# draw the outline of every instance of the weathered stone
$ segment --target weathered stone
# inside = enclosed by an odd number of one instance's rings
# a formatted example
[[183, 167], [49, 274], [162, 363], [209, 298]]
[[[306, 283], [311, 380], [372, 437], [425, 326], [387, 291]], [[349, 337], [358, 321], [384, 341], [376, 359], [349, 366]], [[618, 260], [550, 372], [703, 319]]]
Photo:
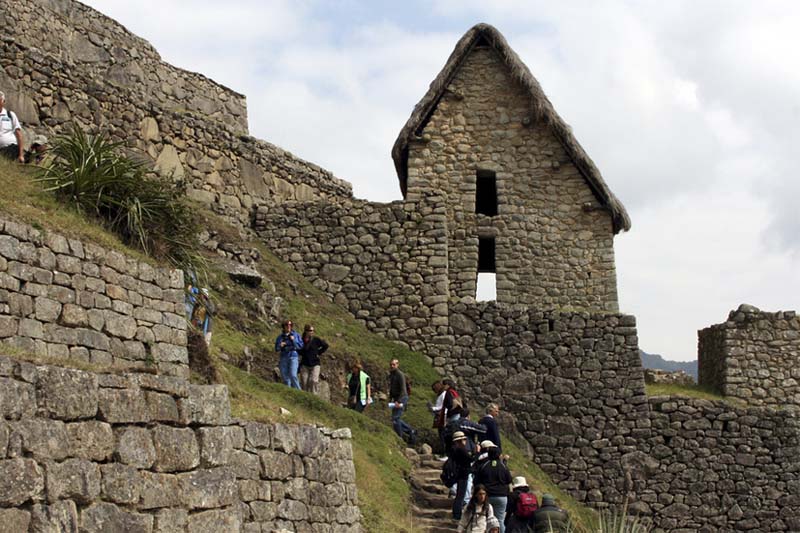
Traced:
[[156, 513], [153, 533], [185, 533], [188, 522], [188, 511], [181, 509], [163, 509]]
[[212, 531], [239, 531], [242, 526], [240, 517], [238, 511], [232, 509], [212, 510], [191, 514], [189, 517], [187, 533], [204, 533]]
[[121, 463], [133, 466], [139, 468], [150, 468], [154, 463], [156, 459], [156, 453], [150, 431], [145, 428], [133, 426], [115, 430], [116, 436], [116, 443], [115, 456]]
[[8, 419], [17, 419], [32, 416], [36, 408], [36, 398], [34, 386], [30, 384], [4, 377], [0, 377], [0, 417]]
[[105, 323], [104, 330], [110, 335], [124, 339], [133, 339], [136, 335], [137, 325], [136, 321], [133, 317], [122, 315], [109, 311], [105, 313]]
[[230, 421], [230, 407], [227, 387], [220, 385], [191, 385], [187, 397], [179, 400], [179, 409], [181, 416], [181, 423], [186, 424], [221, 425], [228, 425]]
[[243, 447], [245, 438], [243, 428], [236, 426], [221, 426], [215, 427], [200, 428], [197, 433], [199, 439], [201, 451], [201, 459], [203, 466], [209, 467], [226, 465], [230, 462], [232, 453], [234, 449]]
[[0, 533], [22, 533], [27, 532], [31, 521], [31, 514], [27, 511], [19, 509], [0, 509]]
[[144, 471], [140, 471], [140, 496], [139, 509], [151, 509], [169, 507], [180, 507], [182, 503], [181, 485], [177, 476], [173, 474], [161, 474]]
[[135, 467], [114, 463], [100, 465], [100, 470], [102, 479], [101, 486], [101, 493], [104, 499], [117, 503], [124, 504], [134, 504], [138, 502], [140, 494], [140, 480], [138, 471]]
[[80, 518], [81, 532], [92, 533], [104, 533], [112, 531], [131, 533], [153, 533], [153, 516], [148, 514], [133, 513], [124, 511], [112, 503], [96, 503], [81, 511]]
[[16, 434], [21, 440], [22, 449], [36, 458], [60, 460], [66, 457], [69, 451], [68, 440], [64, 422], [38, 418], [35, 419], [24, 419], [20, 421], [11, 423], [12, 437]]
[[70, 500], [66, 500], [53, 503], [49, 505], [34, 505], [32, 509], [32, 515], [30, 529], [30, 533], [50, 533], [54, 532], [73, 533], [77, 533], [79, 528], [78, 512], [75, 503]]
[[231, 469], [223, 467], [221, 468], [203, 469], [188, 473], [178, 475], [181, 485], [184, 505], [192, 509], [205, 509], [222, 507], [234, 504], [237, 500], [238, 488], [235, 475]]
[[179, 422], [179, 413], [176, 401], [171, 395], [150, 391], [145, 391], [146, 402], [148, 407], [149, 416], [150, 420], [162, 422]]
[[57, 301], [41, 296], [34, 299], [34, 310], [37, 320], [45, 322], [53, 322], [57, 320], [61, 313], [61, 304]]
[[263, 277], [255, 268], [249, 267], [237, 262], [231, 261], [225, 263], [225, 271], [233, 281], [250, 287], [257, 287], [261, 284]]
[[110, 425], [101, 421], [90, 420], [92, 421], [78, 422], [67, 424], [66, 428], [69, 445], [70, 455], [89, 460], [102, 462], [110, 458], [114, 451], [115, 445], [114, 435]]
[[100, 471], [98, 465], [84, 459], [67, 459], [61, 463], [51, 462], [46, 463], [46, 481], [48, 501], [53, 502], [63, 499], [71, 499], [80, 504], [87, 504], [93, 501], [100, 493]]
[[32, 500], [41, 500], [44, 489], [44, 478], [42, 469], [32, 459], [16, 459], [0, 460], [0, 505], [7, 506], [18, 506]]
[[140, 423], [149, 421], [148, 408], [143, 391], [136, 389], [114, 389], [100, 388], [98, 395], [99, 416], [104, 420], [111, 423]]
[[157, 472], [170, 472], [191, 470], [199, 465], [200, 457], [198, 444], [193, 431], [187, 428], [173, 428], [165, 426], [157, 426], [151, 431], [156, 455], [156, 460], [153, 467]]
[[39, 408], [50, 417], [68, 420], [84, 418], [91, 418], [96, 415], [98, 406], [98, 385], [96, 375], [82, 371], [56, 367], [42, 367], [39, 373], [39, 378], [37, 384], [37, 395]]
[[274, 480], [284, 480], [290, 478], [293, 473], [293, 466], [291, 458], [288, 454], [271, 450], [261, 450], [258, 454], [261, 461], [262, 469], [262, 475], [265, 479]]

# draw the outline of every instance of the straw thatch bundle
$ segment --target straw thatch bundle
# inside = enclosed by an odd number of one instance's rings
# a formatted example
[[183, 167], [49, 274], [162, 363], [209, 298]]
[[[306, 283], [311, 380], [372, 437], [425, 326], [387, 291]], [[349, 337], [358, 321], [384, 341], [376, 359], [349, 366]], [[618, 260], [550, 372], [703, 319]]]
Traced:
[[533, 119], [547, 124], [551, 129], [602, 205], [612, 213], [615, 233], [630, 230], [631, 221], [624, 207], [607, 186], [598, 169], [574, 137], [570, 128], [557, 113], [538, 82], [498, 30], [489, 24], [480, 23], [474, 26], [461, 38], [441, 71], [431, 84], [429, 90], [416, 106], [393, 146], [392, 155], [399, 178], [402, 192], [405, 197], [407, 185], [408, 145], [414, 138], [419, 136], [439, 102], [447, 87], [470, 52], [477, 43], [485, 43], [494, 48], [510, 70], [512, 75], [530, 94], [530, 105]]

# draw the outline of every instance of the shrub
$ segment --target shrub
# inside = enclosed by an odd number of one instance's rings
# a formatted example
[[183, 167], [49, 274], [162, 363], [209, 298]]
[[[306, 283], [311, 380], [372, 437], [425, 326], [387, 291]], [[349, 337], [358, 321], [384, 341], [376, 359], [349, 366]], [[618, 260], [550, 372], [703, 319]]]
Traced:
[[103, 134], [89, 136], [76, 126], [71, 133], [56, 140], [50, 153], [51, 161], [43, 170], [39, 180], [60, 199], [74, 206], [78, 211], [101, 219], [109, 229], [119, 235], [126, 244], [138, 247], [151, 256], [167, 260], [178, 266], [190, 268], [198, 262], [197, 243], [198, 222], [179, 185], [160, 176], [150, 176], [144, 164], [122, 154], [122, 144], [112, 142]]

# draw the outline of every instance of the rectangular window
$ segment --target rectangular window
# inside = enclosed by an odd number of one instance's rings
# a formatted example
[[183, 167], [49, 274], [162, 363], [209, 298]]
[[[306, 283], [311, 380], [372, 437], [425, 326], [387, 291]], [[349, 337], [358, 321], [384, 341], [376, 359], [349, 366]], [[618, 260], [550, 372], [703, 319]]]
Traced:
[[478, 170], [476, 177], [476, 198], [475, 205], [477, 214], [483, 214], [489, 216], [496, 216], [498, 212], [498, 205], [497, 190], [496, 175], [494, 171]]
[[496, 273], [495, 254], [495, 237], [479, 237], [479, 246], [478, 269], [478, 273]]

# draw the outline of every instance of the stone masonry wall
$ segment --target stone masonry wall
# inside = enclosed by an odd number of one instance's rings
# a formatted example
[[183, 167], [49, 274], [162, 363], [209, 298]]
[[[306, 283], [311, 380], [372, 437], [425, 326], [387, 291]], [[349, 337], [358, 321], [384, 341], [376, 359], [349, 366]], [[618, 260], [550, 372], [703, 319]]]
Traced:
[[[478, 262], [478, 237], [495, 237], [497, 302], [509, 304], [522, 303], [543, 309], [561, 308], [616, 311], [618, 306], [611, 213], [600, 209], [596, 197], [546, 123], [531, 123], [530, 97], [517, 82], [493, 48], [476, 47], [465, 59], [420, 135], [420, 140], [409, 145], [407, 199], [412, 200], [431, 191], [447, 195], [450, 294], [455, 298], [475, 297]], [[476, 173], [480, 170], [495, 171], [497, 185], [498, 213], [495, 217], [476, 213]]]
[[[268, 143], [248, 136], [245, 97], [200, 75], [163, 63], [154, 48], [109, 18], [73, 0], [7, 0], [0, 16], [0, 89], [7, 94], [7, 107], [18, 113], [29, 140], [33, 133], [62, 134], [76, 124], [92, 132], [106, 131], [155, 165], [160, 172], [186, 184], [188, 196], [227, 216], [231, 222], [249, 228], [254, 206], [293, 200], [351, 198], [352, 187], [329, 172]], [[43, 39], [42, 35], [59, 35], [57, 39]]]
[[112, 368], [150, 368], [162, 374], [189, 377], [182, 271], [159, 268], [92, 244], [66, 238], [54, 232], [42, 231], [0, 216], [0, 341], [30, 354]]
[[13, 532], [78, 531], [89, 533], [124, 532], [133, 533], [305, 531], [339, 533], [356, 533], [361, 531], [349, 430], [332, 430], [307, 426], [256, 423], [231, 419], [226, 386], [194, 386], [181, 379], [141, 374], [97, 374], [51, 366], [38, 366], [0, 356], [0, 530]]
[[417, 348], [423, 347], [422, 338], [445, 342], [448, 338], [448, 297], [446, 231], [444, 209], [440, 198], [435, 196], [414, 202], [397, 202], [386, 204], [355, 201], [340, 205], [317, 203], [290, 203], [272, 208], [260, 208], [256, 214], [255, 227], [258, 234], [275, 253], [370, 328], [390, 339], [401, 340]]
[[794, 311], [782, 311], [774, 313], [762, 312], [750, 306], [743, 305], [737, 310], [730, 313], [727, 321], [699, 331], [698, 367], [700, 384], [708, 386], [727, 396], [741, 399], [752, 405], [800, 406], [800, 319]]

